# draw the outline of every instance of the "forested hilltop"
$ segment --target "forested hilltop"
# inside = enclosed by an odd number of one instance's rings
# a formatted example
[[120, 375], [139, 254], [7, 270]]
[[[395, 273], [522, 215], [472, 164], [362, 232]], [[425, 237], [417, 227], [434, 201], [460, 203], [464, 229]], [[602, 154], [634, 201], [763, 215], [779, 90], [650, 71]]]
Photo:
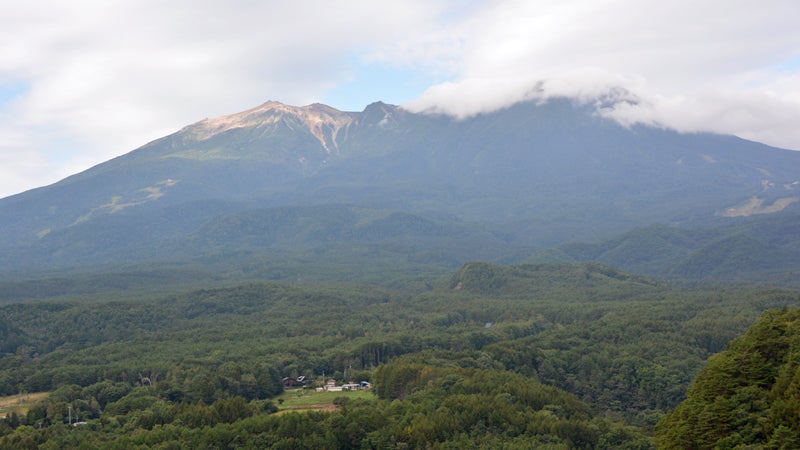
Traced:
[[[654, 448], [656, 424], [660, 423], [659, 444], [681, 446], [670, 433], [671, 421], [690, 407], [700, 388], [687, 389], [709, 358], [747, 330], [767, 309], [800, 307], [797, 290], [753, 287], [687, 289], [597, 264], [529, 264], [508, 266], [469, 262], [449, 278], [393, 283], [390, 287], [332, 282], [311, 284], [259, 283], [192, 291], [165, 296], [148, 293], [132, 299], [111, 294], [7, 304], [0, 308], [0, 394], [50, 392], [45, 398], [9, 415], [0, 425], [1, 448]], [[345, 391], [324, 409], [294, 411], [286, 406], [312, 395], [330, 379], [339, 384], [369, 382], [372, 388], [356, 397]], [[783, 408], [791, 408], [792, 378], [784, 368], [759, 366], [756, 358], [752, 369], [766, 380], [776, 375], [785, 388]], [[795, 331], [793, 310], [766, 313], [765, 319]], [[778, 346], [788, 359], [795, 342], [787, 337]], [[792, 426], [777, 423], [773, 429], [785, 434]]]
[[659, 428], [659, 443], [662, 448], [683, 449], [721, 448], [784, 449], [800, 449], [800, 309], [769, 311], [741, 337], [731, 342], [724, 352], [713, 356], [688, 391], [687, 398], [663, 420]]

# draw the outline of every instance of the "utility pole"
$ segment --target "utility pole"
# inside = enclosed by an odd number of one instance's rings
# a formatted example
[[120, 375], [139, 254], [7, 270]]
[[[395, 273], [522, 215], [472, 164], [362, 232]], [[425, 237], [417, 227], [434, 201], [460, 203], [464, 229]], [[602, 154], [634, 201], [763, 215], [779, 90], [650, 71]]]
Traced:
[[68, 405], [69, 417], [69, 424], [71, 425], [72, 408], [71, 404], [69, 407]]

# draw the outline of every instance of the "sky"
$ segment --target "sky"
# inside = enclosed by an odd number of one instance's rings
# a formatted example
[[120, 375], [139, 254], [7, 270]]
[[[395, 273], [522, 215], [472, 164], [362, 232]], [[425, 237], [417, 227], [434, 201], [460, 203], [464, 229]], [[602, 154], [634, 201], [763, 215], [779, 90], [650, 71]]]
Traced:
[[736, 135], [779, 147], [800, 150], [800, 5], [797, 0], [407, 0], [390, 2], [381, 0], [210, 1], [206, 0], [0, 0], [0, 198], [52, 183], [203, 119], [238, 112], [271, 100], [299, 106], [319, 102], [347, 111], [360, 111], [374, 100], [397, 104], [414, 111], [442, 113], [464, 117], [505, 107], [522, 100], [567, 96], [590, 102], [603, 98], [602, 114], [625, 124], [643, 123], [688, 132], [706, 131]]

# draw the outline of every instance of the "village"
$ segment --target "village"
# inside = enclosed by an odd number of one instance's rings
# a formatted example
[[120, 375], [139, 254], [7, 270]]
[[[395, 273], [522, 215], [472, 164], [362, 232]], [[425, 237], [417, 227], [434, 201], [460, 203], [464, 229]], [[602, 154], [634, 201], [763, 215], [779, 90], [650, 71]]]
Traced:
[[283, 377], [284, 392], [275, 399], [279, 412], [298, 411], [334, 411], [338, 408], [343, 397], [370, 401], [376, 399], [371, 389], [371, 384], [367, 381], [362, 381], [358, 383], [352, 382], [337, 384], [336, 379], [328, 379], [322, 384], [326, 377], [320, 377], [315, 381], [306, 376]]
[[[337, 392], [346, 391], [367, 390], [371, 388], [371, 383], [367, 381], [361, 381], [358, 383], [351, 381], [344, 384], [337, 384], [336, 380], [331, 378], [326, 381], [324, 385], [315, 387], [315, 392]], [[315, 383], [310, 377], [300, 375], [296, 377], [283, 377], [283, 386], [285, 390], [302, 389], [310, 387]]]

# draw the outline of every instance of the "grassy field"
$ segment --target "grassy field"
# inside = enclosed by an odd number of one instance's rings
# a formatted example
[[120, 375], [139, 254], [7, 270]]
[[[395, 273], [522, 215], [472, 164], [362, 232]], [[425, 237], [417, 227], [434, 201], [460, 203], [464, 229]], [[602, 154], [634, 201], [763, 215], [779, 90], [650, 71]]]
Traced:
[[2, 397], [0, 397], [0, 418], [5, 418], [9, 414], [13, 412], [25, 414], [33, 404], [46, 397], [50, 393], [46, 392], [41, 392], [39, 393], [25, 393]]
[[351, 399], [362, 399], [371, 400], [376, 398], [374, 394], [368, 390], [347, 391], [333, 392], [318, 392], [308, 389], [303, 390], [291, 390], [285, 392], [273, 400], [279, 408], [280, 412], [291, 411], [300, 411], [315, 410], [330, 411], [336, 409], [336, 405], [332, 402], [337, 398], [343, 397]]
[[[304, 390], [289, 390], [272, 400], [279, 408], [280, 412], [291, 411], [305, 411], [312, 410], [331, 411], [337, 408], [333, 401], [337, 398], [363, 399], [370, 400], [375, 399], [374, 394], [368, 390], [361, 391], [319, 392], [309, 389]], [[4, 419], [9, 414], [13, 412], [24, 415], [32, 405], [49, 395], [48, 391], [39, 393], [26, 393], [0, 397], [0, 419]]]

